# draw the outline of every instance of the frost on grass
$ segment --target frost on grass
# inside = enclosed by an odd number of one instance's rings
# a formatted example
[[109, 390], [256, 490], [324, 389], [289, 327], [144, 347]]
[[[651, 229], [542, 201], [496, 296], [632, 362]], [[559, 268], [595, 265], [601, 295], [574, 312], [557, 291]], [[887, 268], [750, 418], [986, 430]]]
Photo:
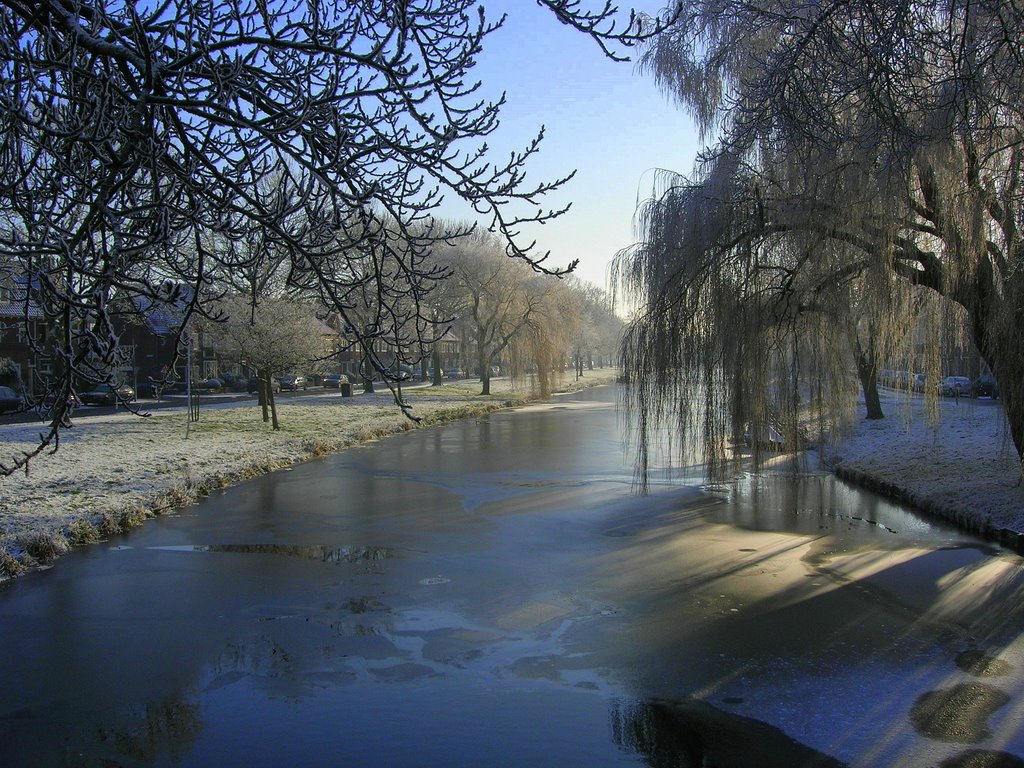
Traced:
[[883, 489], [898, 490], [901, 498], [919, 508], [936, 514], [973, 530], [988, 533], [1002, 531], [1024, 532], [1024, 488], [1021, 484], [1021, 467], [1016, 457], [999, 401], [945, 398], [940, 401], [937, 421], [927, 419], [922, 398], [890, 395], [883, 400], [886, 418], [878, 421], [860, 421], [852, 432], [829, 451], [828, 461], [842, 476]]
[[[188, 429], [183, 410], [159, 411], [146, 418], [125, 414], [81, 418], [62, 436], [60, 451], [33, 459], [28, 472], [0, 478], [0, 578], [16, 575], [26, 567], [51, 560], [69, 548], [123, 532], [153, 516], [188, 504], [211, 491], [300, 461], [416, 427], [395, 408], [388, 392], [349, 398], [327, 395], [293, 399], [280, 403], [281, 430], [276, 432], [263, 423], [257, 405], [204, 406], [199, 421]], [[513, 386], [507, 382], [491, 398], [478, 397], [479, 383], [408, 391], [422, 427], [494, 411], [509, 401], [524, 402], [532, 398], [528, 383]], [[35, 445], [40, 427], [39, 423], [0, 426], [4, 455], [14, 455]], [[596, 372], [581, 384], [590, 385], [613, 381], [614, 370]]]

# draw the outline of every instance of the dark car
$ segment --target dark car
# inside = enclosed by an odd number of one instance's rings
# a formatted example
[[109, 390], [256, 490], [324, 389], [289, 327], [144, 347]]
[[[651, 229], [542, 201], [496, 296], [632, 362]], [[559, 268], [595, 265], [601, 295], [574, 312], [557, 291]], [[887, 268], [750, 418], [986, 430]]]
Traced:
[[24, 407], [25, 403], [24, 398], [12, 388], [5, 386], [0, 386], [0, 413], [5, 413], [20, 410]]
[[347, 374], [337, 373], [332, 373], [325, 376], [323, 382], [323, 386], [326, 388], [341, 388], [342, 384], [347, 383], [351, 383], [351, 379]]
[[973, 398], [984, 396], [990, 397], [994, 399], [999, 397], [999, 392], [998, 385], [994, 377], [989, 374], [980, 376], [971, 382], [970, 387], [970, 396]]
[[[247, 378], [247, 391], [250, 393], [254, 393], [258, 391], [259, 380], [254, 377]], [[281, 382], [276, 378], [272, 378], [270, 381], [270, 385], [272, 392], [277, 393], [281, 392]]]
[[132, 387], [123, 384], [116, 387], [110, 384], [100, 384], [95, 388], [80, 395], [82, 403], [88, 405], [113, 405], [119, 402], [129, 402], [135, 399], [136, 395], [135, 391]]
[[295, 391], [299, 389], [307, 390], [307, 385], [306, 378], [302, 375], [297, 375], [293, 374], [279, 377], [280, 386], [282, 390]]

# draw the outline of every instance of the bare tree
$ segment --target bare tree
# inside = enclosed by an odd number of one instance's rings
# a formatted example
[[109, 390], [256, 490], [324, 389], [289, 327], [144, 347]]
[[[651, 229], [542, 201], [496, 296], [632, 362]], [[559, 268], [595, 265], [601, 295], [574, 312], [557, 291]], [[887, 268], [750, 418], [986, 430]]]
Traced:
[[282, 298], [261, 300], [254, 308], [247, 297], [236, 297], [218, 302], [222, 320], [208, 325], [207, 333], [215, 348], [224, 354], [255, 369], [260, 390], [264, 421], [271, 421], [274, 431], [280, 428], [276, 404], [271, 383], [273, 377], [298, 369], [328, 352], [322, 333], [323, 326], [317, 319], [314, 309], [307, 304]]
[[[31, 277], [35, 301], [55, 328], [51, 345], [58, 375], [47, 387], [68, 392], [79, 382], [111, 379], [119, 336], [109, 310], [116, 296], [174, 304], [182, 297], [165, 293], [163, 285], [189, 286], [188, 314], [213, 312], [205, 306], [215, 274], [252, 273], [253, 259], [269, 250], [287, 255], [289, 278], [300, 273], [328, 298], [343, 291], [323, 265], [337, 242], [337, 226], [357, 218], [368, 232], [387, 220], [406, 230], [390, 271], [380, 275], [380, 301], [410, 300], [416, 313], [426, 275], [412, 258], [427, 251], [427, 244], [453, 235], [429, 223], [445, 189], [468, 201], [504, 239], [509, 255], [524, 259], [541, 272], [560, 273], [518, 236], [521, 225], [556, 216], [540, 200], [565, 179], [529, 186], [524, 167], [539, 146], [540, 136], [504, 161], [495, 161], [483, 141], [497, 126], [501, 104], [484, 101], [469, 74], [488, 34], [498, 27], [474, 0], [265, 2], [172, 0], [157, 4], [10, 0], [0, 7], [0, 256]], [[658, 26], [631, 15], [623, 20], [609, 3], [589, 12], [574, 1], [542, 0], [562, 22], [578, 28], [605, 48], [627, 46]], [[8, 473], [57, 440], [66, 414], [59, 405], [37, 449], [2, 466]], [[264, 183], [274, 173], [291, 194], [279, 196]], [[222, 246], [259, 237], [254, 247]], [[374, 339], [360, 339], [369, 355]]]
[[583, 377], [585, 369], [593, 367], [595, 357], [602, 361], [609, 361], [617, 356], [622, 337], [624, 321], [615, 314], [612, 298], [607, 292], [589, 283], [580, 280], [573, 275], [566, 279], [567, 286], [579, 305], [580, 320], [572, 340], [572, 354], [577, 379]]
[[[785, 417], [792, 435], [797, 407], [823, 385], [831, 390], [816, 399], [835, 417], [843, 415], [849, 395], [844, 379], [855, 354], [868, 374], [905, 339], [924, 290], [965, 311], [975, 344], [1006, 389], [1005, 408], [1018, 454], [1024, 447], [1024, 358], [1014, 330], [1024, 321], [1024, 271], [1022, 267], [1021, 143], [1024, 124], [1022, 11], [1015, 3], [962, 4], [905, 3], [894, 6], [859, 0], [805, 5], [779, 0], [748, 2], [684, 1], [677, 23], [650, 46], [643, 65], [695, 116], [705, 136], [715, 136], [693, 179], [673, 178], [640, 215], [641, 242], [618, 259], [618, 273], [627, 289], [644, 300], [644, 313], [630, 328], [624, 354], [639, 386], [631, 388], [640, 426], [673, 419], [691, 435], [700, 432], [712, 468], [728, 439], [744, 422]], [[698, 384], [709, 394], [708, 410], [698, 415], [677, 399]], [[851, 336], [851, 328], [872, 332], [869, 343]]]
[[545, 305], [546, 293], [531, 282], [532, 273], [523, 263], [506, 259], [500, 240], [484, 232], [464, 240], [439, 258], [448, 268], [459, 292], [465, 297], [466, 313], [476, 352], [476, 364], [482, 387], [481, 394], [489, 396], [492, 368], [515, 340], [536, 322]]

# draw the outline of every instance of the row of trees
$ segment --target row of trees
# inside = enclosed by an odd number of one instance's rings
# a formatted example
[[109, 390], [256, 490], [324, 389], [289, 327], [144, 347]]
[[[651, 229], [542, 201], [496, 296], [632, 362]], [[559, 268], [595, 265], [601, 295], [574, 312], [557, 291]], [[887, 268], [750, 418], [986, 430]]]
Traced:
[[[826, 0], [811, 4], [777, 0], [682, 0], [676, 23], [647, 46], [642, 65], [696, 120], [708, 144], [692, 177], [666, 176], [661, 190], [639, 213], [640, 243], [619, 255], [616, 264], [622, 287], [641, 302], [644, 310], [628, 330], [624, 359], [638, 382], [631, 392], [639, 426], [672, 422], [685, 443], [700, 444], [712, 469], [719, 467], [726, 441], [747, 424], [779, 421], [795, 436], [798, 409], [811, 398], [824, 416], [836, 416], [850, 400], [849, 370], [854, 359], [874, 417], [881, 413], [870, 397], [881, 361], [895, 359], [912, 329], [929, 326], [933, 349], [951, 320], [962, 323], [999, 382], [1016, 451], [1024, 451], [1024, 351], [1018, 337], [1024, 318], [1024, 252], [1022, 248], [1024, 127], [1024, 9], [1016, 2]], [[691, 407], [695, 387], [707, 395], [705, 408]]]
[[523, 264], [506, 258], [501, 240], [484, 232], [440, 252], [439, 260], [451, 274], [451, 279], [440, 293], [434, 311], [456, 318], [455, 326], [463, 337], [471, 339], [477, 358], [475, 362], [481, 377], [483, 394], [488, 394], [491, 368], [502, 358], [511, 363], [511, 374], [534, 373], [543, 394], [550, 392], [550, 375], [572, 362], [578, 374], [597, 357], [606, 360], [614, 356], [621, 336], [622, 322], [614, 312], [608, 295], [600, 289], [571, 277], [556, 281], [536, 273]]
[[[547, 274], [572, 269], [553, 267], [519, 234], [524, 224], [546, 221], [561, 212], [543, 207], [543, 196], [566, 179], [533, 184], [526, 181], [526, 162], [538, 151], [542, 132], [521, 151], [497, 159], [484, 143], [498, 126], [501, 103], [481, 99], [471, 71], [486, 39], [503, 21], [489, 18], [479, 0], [356, 0], [340, 3], [329, 0], [235, 0], [143, 2], [11, 0], [0, 5], [0, 256], [30, 276], [31, 296], [25, 296], [25, 326], [37, 306], [57, 332], [45, 342], [58, 370], [47, 386], [59, 405], [37, 449], [2, 466], [11, 473], [55, 441], [68, 418], [64, 405], [77, 380], [108, 381], [117, 361], [116, 305], [120, 300], [185, 308], [183, 314], [215, 316], [216, 306], [205, 304], [220, 274], [260, 283], [268, 252], [284, 256], [286, 282], [314, 292], [355, 330], [365, 355], [376, 363], [376, 342], [385, 338], [412, 349], [436, 324], [421, 302], [447, 273], [428, 264], [430, 250], [462, 236], [434, 219], [445, 192], [471, 203], [486, 228], [501, 236], [506, 255]], [[576, 0], [539, 0], [560, 22], [580, 30], [612, 56], [658, 29], [599, 0], [591, 11]], [[361, 323], [354, 313], [372, 305], [375, 322]]]
[[[431, 328], [410, 338], [395, 332], [400, 326], [384, 326], [392, 332], [379, 334], [373, 359], [363, 359], [362, 373], [368, 377], [382, 371], [387, 382], [409, 366], [433, 369], [434, 385], [443, 383], [438, 340], [451, 328], [467, 353], [473, 356], [462, 363], [480, 377], [483, 394], [489, 394], [491, 371], [501, 362], [512, 376], [533, 376], [542, 395], [550, 392], [552, 372], [561, 372], [571, 361], [579, 375], [597, 359], [609, 360], [617, 353], [623, 322], [614, 314], [608, 294], [571, 276], [558, 280], [537, 273], [526, 263], [508, 258], [502, 240], [491, 234], [478, 232], [450, 244], [435, 247], [429, 258], [431, 267], [449, 276], [418, 303], [420, 311], [431, 318]], [[202, 323], [204, 336], [227, 358], [254, 368], [258, 375], [265, 419], [278, 429], [278, 418], [270, 382], [272, 376], [296, 370], [309, 370], [315, 364], [338, 368], [330, 359], [375, 332], [370, 324], [381, 324], [379, 305], [368, 296], [362, 306], [353, 306], [347, 317], [360, 323], [359, 328], [338, 328], [342, 335], [325, 343], [323, 321], [334, 313], [319, 296], [272, 280], [262, 281], [257, 294], [233, 292], [213, 304], [218, 320]]]

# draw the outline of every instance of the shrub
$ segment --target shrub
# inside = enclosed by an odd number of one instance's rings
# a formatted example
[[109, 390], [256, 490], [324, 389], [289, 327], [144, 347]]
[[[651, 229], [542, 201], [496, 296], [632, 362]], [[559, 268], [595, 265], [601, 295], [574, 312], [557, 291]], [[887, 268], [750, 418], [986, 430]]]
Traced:
[[6, 552], [0, 552], [0, 576], [8, 578], [13, 578], [24, 572], [26, 568], [21, 562]]
[[42, 563], [49, 563], [67, 551], [68, 547], [66, 540], [62, 537], [44, 533], [39, 533], [31, 536], [25, 543], [25, 550], [28, 555]]
[[85, 520], [80, 520], [72, 523], [68, 528], [66, 536], [68, 541], [71, 546], [78, 546], [98, 542], [101, 537], [99, 532], [93, 524]]

